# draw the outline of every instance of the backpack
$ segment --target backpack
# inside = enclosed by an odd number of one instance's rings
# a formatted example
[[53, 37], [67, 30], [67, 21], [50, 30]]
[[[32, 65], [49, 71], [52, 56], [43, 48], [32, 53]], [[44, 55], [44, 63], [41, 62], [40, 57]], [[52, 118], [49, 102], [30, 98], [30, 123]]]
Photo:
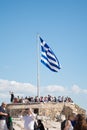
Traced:
[[65, 120], [61, 122], [61, 130], [64, 130], [65, 126], [66, 120]]

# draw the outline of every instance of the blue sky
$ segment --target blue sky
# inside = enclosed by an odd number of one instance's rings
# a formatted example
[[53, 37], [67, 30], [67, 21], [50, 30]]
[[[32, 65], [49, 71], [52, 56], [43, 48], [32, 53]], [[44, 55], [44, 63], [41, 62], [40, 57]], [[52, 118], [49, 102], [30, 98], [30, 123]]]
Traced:
[[87, 97], [87, 57], [86, 59], [87, 53], [87, 1], [85, 0], [36, 0], [25, 0], [27, 1], [21, 0], [4, 0], [0, 2], [0, 102], [4, 101], [9, 102], [10, 98], [9, 91], [13, 91], [16, 96], [24, 96], [22, 97], [29, 96], [36, 96], [37, 92], [37, 53], [37, 47], [38, 41], [37, 36], [38, 32], [43, 39], [44, 39], [54, 52], [58, 59], [62, 67], [62, 69], [57, 73], [52, 72], [42, 64], [39, 61], [40, 69], [40, 95], [44, 96], [49, 94], [53, 96], [70, 96], [75, 103], [86, 109], [87, 109], [86, 101]]

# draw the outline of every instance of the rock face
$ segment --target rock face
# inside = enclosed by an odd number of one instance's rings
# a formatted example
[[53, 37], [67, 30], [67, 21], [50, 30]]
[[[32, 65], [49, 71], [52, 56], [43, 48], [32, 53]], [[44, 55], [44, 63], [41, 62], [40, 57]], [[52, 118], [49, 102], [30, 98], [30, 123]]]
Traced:
[[67, 102], [63, 103], [55, 103], [50, 102], [46, 103], [38, 103], [22, 104], [8, 104], [7, 106], [7, 110], [10, 111], [11, 116], [14, 117], [18, 117], [19, 114], [20, 116], [21, 111], [26, 108], [32, 108], [35, 113], [37, 113], [37, 115], [47, 117], [52, 120], [54, 120], [60, 117], [60, 115], [65, 115], [66, 117], [71, 114], [75, 113], [78, 114], [78, 113], [86, 115], [84, 114], [86, 114], [86, 110], [83, 110], [85, 109], [79, 107], [78, 105], [71, 103], [65, 103]]

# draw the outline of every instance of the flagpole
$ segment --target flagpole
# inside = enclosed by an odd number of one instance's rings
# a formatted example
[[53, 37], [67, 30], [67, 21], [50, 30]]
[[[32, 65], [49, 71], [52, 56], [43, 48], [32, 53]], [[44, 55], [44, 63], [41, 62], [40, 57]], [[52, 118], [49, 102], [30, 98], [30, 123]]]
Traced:
[[39, 43], [39, 34], [37, 34], [37, 95], [39, 100], [40, 94], [40, 72], [39, 59], [40, 59], [39, 55], [40, 51], [39, 53], [40, 48]]

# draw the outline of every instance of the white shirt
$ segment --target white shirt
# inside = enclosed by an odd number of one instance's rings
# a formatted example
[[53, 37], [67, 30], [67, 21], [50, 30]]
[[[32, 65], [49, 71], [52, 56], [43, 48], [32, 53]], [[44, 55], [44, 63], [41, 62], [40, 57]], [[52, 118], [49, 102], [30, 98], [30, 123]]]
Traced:
[[22, 118], [24, 121], [24, 129], [27, 130], [34, 130], [34, 121], [35, 115], [33, 114], [34, 115], [31, 114], [29, 115], [23, 116]]

